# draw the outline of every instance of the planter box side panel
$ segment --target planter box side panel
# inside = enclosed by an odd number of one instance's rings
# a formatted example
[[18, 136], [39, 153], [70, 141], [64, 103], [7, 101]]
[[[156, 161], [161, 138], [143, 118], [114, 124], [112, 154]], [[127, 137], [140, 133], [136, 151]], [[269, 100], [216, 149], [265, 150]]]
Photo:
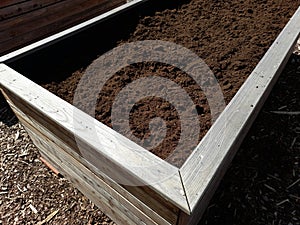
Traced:
[[208, 202], [212, 192], [216, 187], [225, 173], [227, 167], [231, 161], [259, 112], [291, 55], [294, 47], [299, 35], [300, 25], [299, 21], [300, 17], [300, 7], [290, 21], [286, 26], [246, 81], [226, 108], [197, 147], [197, 148], [185, 163], [180, 170], [187, 195], [192, 210], [200, 214], [194, 218], [200, 217], [205, 208], [205, 206]]
[[[146, 186], [128, 186], [128, 187], [119, 185], [101, 171], [96, 168], [80, 155], [75, 139], [72, 133], [64, 128], [57, 125], [57, 121], [52, 121], [45, 115], [44, 115], [25, 101], [19, 96], [10, 90], [6, 89], [5, 85], [0, 86], [0, 88], [11, 107], [17, 116], [29, 133], [32, 139], [41, 151], [43, 155], [55, 162], [62, 170], [61, 173], [68, 176], [73, 183], [75, 175], [68, 170], [65, 166], [66, 163], [75, 162], [72, 166], [76, 168], [79, 164], [81, 169], [77, 170], [77, 176], [81, 177], [82, 181], [86, 179], [93, 181], [92, 174], [98, 177], [98, 178], [105, 177], [109, 180], [112, 187], [111, 191], [117, 192], [127, 200], [132, 206], [133, 214], [143, 218], [140, 212], [144, 213], [145, 220], [149, 220], [147, 224], [152, 220], [159, 224], [176, 224], [176, 223], [180, 209], [164, 198], [162, 194]], [[103, 167], [109, 167], [117, 169], [112, 171], [119, 176], [128, 177], [128, 174], [120, 168], [110, 166], [108, 161], [104, 158], [99, 161], [103, 162]], [[98, 185], [97, 188], [87, 188], [92, 192], [99, 189]], [[89, 171], [88, 175], [83, 175], [85, 170]], [[84, 194], [87, 190], [82, 190], [82, 188], [78, 187]], [[115, 217], [108, 212], [107, 214], [113, 218]], [[74, 186], [78, 186], [75, 181]], [[120, 209], [114, 205], [118, 211]], [[86, 195], [88, 196], [92, 193], [88, 193]], [[123, 208], [120, 212], [122, 213]], [[50, 110], [54, 109], [46, 109]]]
[[34, 133], [27, 129], [26, 129], [33, 140], [35, 144], [39, 148], [41, 155], [51, 162], [66, 178], [88, 198], [98, 206], [103, 212], [114, 220], [118, 224], [160, 224], [168, 225], [171, 224], [144, 204], [137, 199], [116, 183], [111, 183], [106, 179], [101, 178], [72, 157], [64, 152], [62, 151], [58, 156], [57, 153], [58, 147], [53, 146], [51, 147], [48, 143], [43, 140], [38, 138]]

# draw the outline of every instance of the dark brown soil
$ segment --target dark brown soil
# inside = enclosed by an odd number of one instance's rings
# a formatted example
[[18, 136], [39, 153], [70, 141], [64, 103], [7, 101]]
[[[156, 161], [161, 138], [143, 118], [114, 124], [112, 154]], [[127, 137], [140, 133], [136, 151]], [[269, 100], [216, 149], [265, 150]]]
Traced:
[[[300, 125], [300, 57], [293, 56], [272, 92], [266, 103], [224, 177], [202, 219], [199, 225], [242, 225], [264, 225], [268, 224], [283, 225], [300, 225], [300, 219]], [[15, 224], [37, 224], [58, 209], [58, 213], [46, 224], [64, 225], [115, 224], [66, 180], [57, 176], [38, 160], [39, 156], [38, 151], [29, 138], [26, 132], [16, 120], [8, 107], [0, 98], [0, 224], [6, 225]], [[30, 204], [38, 210], [36, 214], [30, 209]]]
[[[230, 1], [208, 1], [194, 0], [176, 9], [169, 9], [141, 19], [135, 30], [128, 39], [120, 42], [120, 44], [139, 40], [165, 40], [181, 45], [193, 51], [208, 64], [216, 77], [222, 89], [227, 104], [232, 98], [246, 79], [297, 8], [300, 2], [292, 0], [282, 1], [240, 0]], [[177, 82], [182, 88], [186, 89], [194, 103], [198, 113], [201, 126], [201, 133], [198, 141], [203, 137], [211, 125], [210, 109], [207, 103], [206, 97], [198, 86], [188, 81], [189, 77], [174, 67], [157, 63], [149, 62], [128, 66], [117, 73], [114, 77], [109, 80], [101, 91], [96, 110], [96, 118], [111, 127], [111, 119], [110, 114], [114, 98], [125, 85], [143, 76], [155, 75], [169, 78]], [[181, 129], [176, 110], [159, 98], [148, 98], [136, 104], [131, 113], [131, 123], [132, 133], [140, 139], [146, 139], [149, 135], [149, 120], [159, 115], [167, 122], [167, 137], [159, 146], [149, 150], [163, 159], [167, 158], [177, 145]], [[62, 98], [72, 103], [75, 89], [85, 69], [73, 73], [69, 78], [62, 82], [43, 85], [48, 89]], [[190, 154], [188, 150], [184, 155], [180, 154], [171, 161], [174, 165], [180, 166]], [[117, 131], [125, 135], [121, 129]], [[83, 98], [83, 102], [89, 100]]]
[[271, 224], [300, 225], [300, 219], [300, 125], [300, 57], [292, 56], [288, 65], [282, 74], [262, 110], [244, 141], [239, 151], [222, 181], [202, 220], [201, 224]]

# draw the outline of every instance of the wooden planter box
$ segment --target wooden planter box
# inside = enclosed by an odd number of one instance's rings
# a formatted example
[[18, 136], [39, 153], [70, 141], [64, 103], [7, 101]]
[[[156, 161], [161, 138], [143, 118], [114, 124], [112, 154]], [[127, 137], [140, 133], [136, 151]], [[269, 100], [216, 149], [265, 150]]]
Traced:
[[42, 0], [1, 0], [0, 5], [0, 56], [11, 51], [24, 46], [61, 31], [82, 22], [92, 18], [100, 14], [126, 3], [126, 0]]
[[[107, 26], [114, 20], [118, 19], [122, 20], [129, 15], [138, 15], [139, 7], [147, 7], [147, 1], [133, 1], [102, 15], [50, 37], [4, 56], [0, 58], [0, 88], [11, 107], [28, 132], [33, 141], [40, 151], [41, 155], [49, 161], [83, 193], [118, 224], [197, 224], [226, 169], [267, 97], [290, 56], [299, 34], [300, 28], [300, 8], [297, 11], [235, 96], [181, 168], [177, 168], [162, 160], [86, 114], [43, 88], [16, 71], [23, 67], [31, 67], [44, 66], [43, 61], [38, 61], [42, 56], [59, 51], [60, 47], [72, 48], [83, 38], [85, 34]], [[97, 167], [85, 158], [77, 146], [79, 142], [81, 149], [85, 149], [88, 154], [99, 160]], [[138, 184], [134, 186], [121, 184], [116, 181], [122, 179]], [[106, 145], [101, 145], [92, 138], [94, 134], [105, 141]], [[80, 128], [74, 127], [74, 119], [80, 121], [85, 125]], [[147, 162], [155, 163], [157, 167], [148, 169]], [[121, 163], [120, 159], [126, 162], [133, 162], [134, 166]], [[161, 181], [156, 183], [148, 182], [154, 179]], [[34, 74], [36, 79], [43, 74]], [[75, 111], [77, 118], [73, 117]]]

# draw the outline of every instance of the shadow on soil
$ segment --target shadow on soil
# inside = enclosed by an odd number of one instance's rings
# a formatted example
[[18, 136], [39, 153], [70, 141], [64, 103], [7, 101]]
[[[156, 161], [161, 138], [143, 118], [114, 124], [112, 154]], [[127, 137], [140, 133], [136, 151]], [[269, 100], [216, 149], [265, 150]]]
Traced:
[[18, 58], [11, 60], [5, 63], [30, 79], [40, 84], [48, 83], [52, 81], [59, 82], [63, 80], [73, 72], [79, 69], [87, 67], [90, 63], [100, 55], [108, 51], [117, 45], [118, 42], [128, 37], [134, 30], [140, 18], [152, 15], [156, 12], [162, 11], [166, 9], [172, 9], [180, 7], [183, 4], [189, 2], [189, 0], [166, 0], [162, 1], [156, 0], [152, 0], [139, 5], [125, 12], [119, 13], [117, 17], [110, 18], [70, 36], [66, 37], [58, 42], [29, 53]]

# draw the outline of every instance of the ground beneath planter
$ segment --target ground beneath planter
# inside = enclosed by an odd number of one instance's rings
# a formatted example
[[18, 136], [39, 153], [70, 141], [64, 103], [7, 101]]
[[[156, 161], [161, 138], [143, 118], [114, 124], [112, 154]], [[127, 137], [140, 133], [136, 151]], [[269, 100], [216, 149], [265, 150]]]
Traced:
[[[299, 114], [300, 104], [300, 56], [293, 56], [280, 78], [233, 161], [220, 184], [199, 225], [218, 225], [263, 224], [296, 225], [300, 224], [300, 197], [299, 193], [300, 185], [300, 119]], [[36, 224], [47, 218], [53, 212], [60, 210], [47, 224], [63, 225], [115, 224], [65, 179], [57, 176], [39, 161], [38, 151], [21, 125], [17, 121], [5, 102], [0, 99], [0, 224]], [[30, 204], [36, 209], [36, 213], [31, 209]]]
[[284, 224], [293, 225], [300, 224], [300, 198], [299, 194], [300, 186], [300, 88], [300, 56], [293, 55], [290, 60], [249, 132], [219, 187], [204, 215], [201, 224]]
[[[229, 102], [249, 75], [298, 7], [299, 3], [291, 0], [285, 1], [259, 1], [251, 0], [241, 1], [237, 0], [231, 1], [208, 1], [194, 0], [175, 9], [169, 9], [141, 19], [134, 31], [127, 40], [120, 41], [119, 45], [129, 42], [144, 40], [161, 40], [175, 43], [185, 47], [198, 55], [210, 68], [216, 77], [224, 95], [225, 103]], [[111, 127], [111, 110], [116, 97], [124, 87], [142, 77], [157, 76], [166, 78], [175, 82], [186, 91], [194, 103], [194, 108], [197, 112], [200, 125], [200, 133], [197, 138], [196, 144], [192, 144], [177, 154], [173, 152], [177, 145], [183, 128], [176, 109], [163, 99], [156, 96], [142, 99], [135, 104], [129, 115], [130, 132], [122, 127], [113, 127], [120, 133], [128, 137], [132, 134], [146, 144], [150, 134], [149, 124], [151, 120], [157, 117], [162, 118], [166, 123], [166, 137], [158, 146], [146, 148], [161, 158], [166, 159], [175, 166], [181, 166], [186, 159], [210, 127], [212, 120], [207, 99], [200, 86], [191, 79], [189, 75], [172, 66], [154, 62], [132, 64], [122, 69], [109, 79], [99, 92], [95, 113], [95, 117], [100, 121]], [[75, 72], [67, 79], [58, 83], [43, 84], [47, 89], [71, 103], [78, 83], [82, 77], [86, 68]], [[83, 96], [89, 96], [80, 101], [84, 107], [90, 97], [87, 91]]]

